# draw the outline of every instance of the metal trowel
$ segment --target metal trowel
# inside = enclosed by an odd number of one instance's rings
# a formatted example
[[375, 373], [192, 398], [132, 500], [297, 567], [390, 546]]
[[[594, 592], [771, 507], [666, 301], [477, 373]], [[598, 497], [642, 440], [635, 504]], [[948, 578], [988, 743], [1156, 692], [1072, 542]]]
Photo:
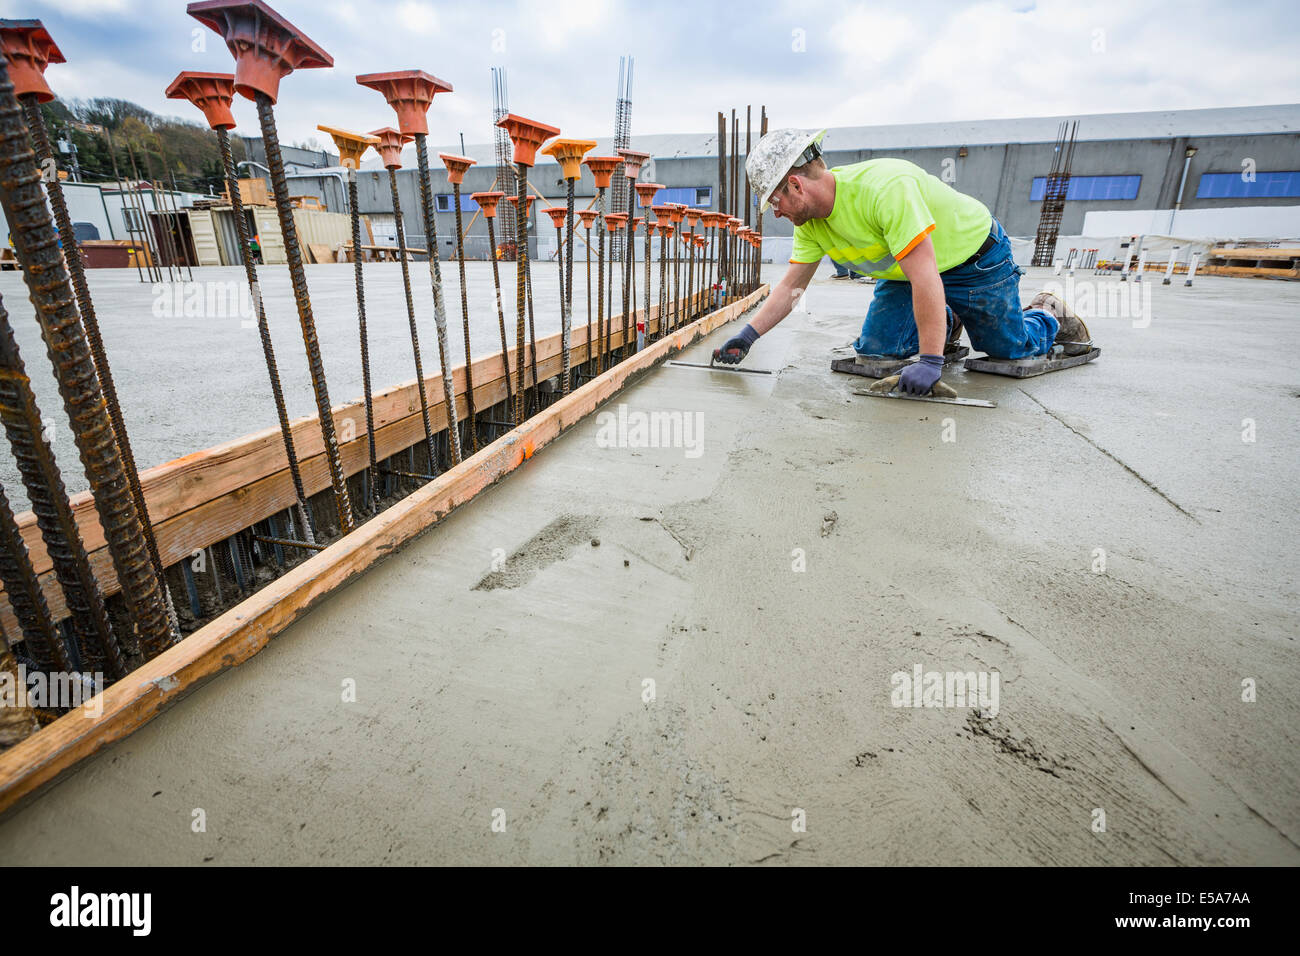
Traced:
[[967, 406], [990, 408], [998, 407], [996, 402], [959, 397], [954, 388], [941, 381], [936, 382], [929, 395], [918, 396], [896, 391], [900, 375], [892, 375], [877, 381], [866, 389], [855, 389], [853, 394], [871, 397], [878, 397]]

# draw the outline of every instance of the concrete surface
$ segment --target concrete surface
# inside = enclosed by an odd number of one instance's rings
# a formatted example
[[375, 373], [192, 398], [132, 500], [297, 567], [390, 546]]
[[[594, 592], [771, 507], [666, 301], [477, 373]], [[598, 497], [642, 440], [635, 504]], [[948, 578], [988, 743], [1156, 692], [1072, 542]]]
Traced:
[[[90, 287], [138, 466], [143, 469], [278, 424], [270, 386], [242, 267], [207, 267], [193, 270], [194, 283], [142, 284], [135, 270], [88, 269]], [[363, 388], [353, 270], [350, 265], [307, 265], [306, 273], [332, 403], [360, 400]], [[364, 273], [373, 388], [380, 389], [416, 378], [400, 263], [367, 263]], [[70, 492], [87, 487], [21, 272], [0, 271], [0, 291], [46, 422], [55, 422], [55, 450]], [[272, 265], [258, 270], [290, 417], [317, 414], [287, 268]], [[477, 356], [501, 351], [491, 263], [467, 261], [467, 292], [470, 305], [472, 354]], [[428, 264], [410, 262], [412, 294], [426, 376], [441, 371]], [[557, 268], [553, 260], [533, 264], [536, 333], [539, 338], [560, 329]], [[450, 364], [464, 363], [464, 338], [457, 264], [442, 262]], [[513, 347], [516, 329], [514, 264], [499, 264], [508, 343]], [[6, 454], [0, 457], [0, 478], [17, 511], [28, 507], [16, 469]], [[575, 261], [574, 325], [586, 322], [585, 258]], [[637, 288], [641, 298], [644, 263], [638, 263]], [[615, 286], [616, 311], [621, 313], [621, 283]], [[652, 291], [657, 294], [657, 261]]]
[[[217, 679], [0, 822], [0, 863], [490, 863], [1295, 864], [1300, 861], [1300, 749], [1297, 738], [1297, 372], [1288, 348], [1300, 304], [1300, 286], [1251, 280], [1198, 280], [1194, 290], [1155, 287], [1146, 317], [1091, 320], [1103, 356], [1092, 365], [1025, 382], [958, 372], [947, 377], [963, 393], [1000, 402], [994, 410], [855, 397], [862, 380], [828, 373], [828, 351], [854, 335], [871, 289], [820, 278], [799, 311], [756, 345], [747, 362], [772, 377], [664, 367], [605, 406], [606, 411], [700, 413], [702, 446], [608, 448], [609, 422], [592, 415], [509, 478], [301, 620], [249, 663]], [[893, 674], [924, 670], [998, 673], [997, 708], [892, 706]], [[736, 324], [690, 350], [701, 361]], [[1245, 679], [1257, 682], [1258, 701], [1242, 702]], [[192, 832], [196, 808], [205, 811], [206, 832]]]

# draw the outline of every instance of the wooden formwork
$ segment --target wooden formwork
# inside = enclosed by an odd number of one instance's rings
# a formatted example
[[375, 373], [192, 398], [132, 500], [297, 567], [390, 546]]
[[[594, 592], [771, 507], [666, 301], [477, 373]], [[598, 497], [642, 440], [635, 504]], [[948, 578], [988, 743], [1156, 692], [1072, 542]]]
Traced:
[[[83, 758], [142, 726], [199, 683], [250, 658], [307, 610], [509, 473], [644, 372], [752, 307], [769, 292], [765, 284], [749, 295], [676, 330], [578, 388], [271, 583], [105, 690], [101, 695], [0, 754], [0, 814]], [[295, 499], [277, 429], [269, 429], [141, 473], [151, 514], [168, 514], [156, 527], [164, 563], [189, 556], [200, 540], [217, 541], [291, 505]], [[424, 440], [414, 381], [374, 396], [377, 444], [380, 458]], [[308, 493], [330, 486], [315, 417], [297, 420], [293, 425]], [[76, 498], [76, 514], [101, 583], [117, 588], [89, 495]], [[475, 408], [486, 408], [505, 398], [504, 378], [491, 378], [502, 365], [500, 353], [474, 362], [474, 378], [487, 380], [474, 388]], [[559, 333], [538, 342], [538, 381], [561, 372]], [[363, 427], [356, 438], [342, 445], [345, 469], [351, 474], [365, 469], [368, 460]], [[576, 366], [587, 358], [586, 324], [573, 327], [572, 363]], [[364, 424], [364, 409], [357, 403], [334, 408], [336, 429], [343, 418], [356, 417]], [[51, 602], [57, 590], [42, 546], [42, 583]], [[464, 402], [464, 366], [453, 368], [458, 411]], [[445, 407], [440, 403], [429, 408], [434, 428], [446, 428]], [[30, 549], [40, 543], [29, 514], [23, 530]], [[428, 395], [442, 395], [440, 376], [432, 376], [426, 386]], [[658, 330], [658, 308], [652, 307], [646, 329]], [[622, 344], [621, 329], [613, 335], [612, 347]], [[6, 601], [3, 613], [13, 619]]]

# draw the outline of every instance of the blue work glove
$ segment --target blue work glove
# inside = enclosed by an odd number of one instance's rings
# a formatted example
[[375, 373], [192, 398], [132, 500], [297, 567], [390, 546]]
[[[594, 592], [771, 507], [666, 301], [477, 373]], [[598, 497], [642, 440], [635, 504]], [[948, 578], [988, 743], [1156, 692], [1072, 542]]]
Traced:
[[753, 343], [760, 337], [758, 332], [749, 324], [747, 324], [738, 335], [728, 340], [721, 348], [714, 351], [713, 356], [713, 361], [727, 364], [738, 364], [747, 354]]
[[906, 367], [901, 373], [897, 386], [897, 392], [921, 396], [928, 395], [939, 380], [943, 371], [944, 359], [939, 355], [922, 354], [917, 362]]

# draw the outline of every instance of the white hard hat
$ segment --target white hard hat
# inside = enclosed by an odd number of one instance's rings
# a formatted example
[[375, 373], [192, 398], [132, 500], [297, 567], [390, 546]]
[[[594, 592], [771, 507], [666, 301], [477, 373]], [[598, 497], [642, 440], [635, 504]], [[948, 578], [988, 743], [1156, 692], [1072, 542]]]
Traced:
[[821, 155], [820, 143], [827, 131], [812, 132], [791, 128], [784, 128], [773, 131], [762, 137], [746, 160], [745, 168], [751, 187], [760, 200], [762, 212], [766, 212], [770, 206], [771, 196], [782, 183], [791, 169], [811, 161]]

